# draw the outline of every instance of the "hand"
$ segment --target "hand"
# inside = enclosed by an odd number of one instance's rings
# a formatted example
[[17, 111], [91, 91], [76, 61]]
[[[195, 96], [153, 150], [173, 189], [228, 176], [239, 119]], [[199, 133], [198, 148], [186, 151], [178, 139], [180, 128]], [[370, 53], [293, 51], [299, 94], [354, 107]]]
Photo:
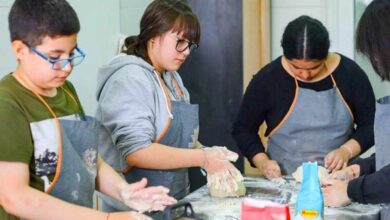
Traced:
[[324, 164], [329, 173], [342, 169], [346, 167], [348, 162], [350, 158], [350, 152], [346, 149], [342, 147], [341, 147], [334, 150], [327, 154], [324, 160]]
[[334, 207], [345, 206], [351, 203], [351, 201], [347, 194], [347, 190], [348, 182], [344, 181], [336, 180], [332, 180], [326, 179], [328, 180], [324, 180], [320, 183], [325, 187], [322, 188], [323, 192], [324, 199], [325, 205], [326, 206]]
[[328, 179], [335, 179], [345, 181], [349, 181], [358, 177], [360, 173], [360, 165], [355, 164], [350, 166], [349, 166], [341, 170], [333, 172], [333, 173], [328, 176]]
[[242, 176], [238, 171], [239, 175], [234, 176], [228, 171], [221, 171], [216, 173], [207, 175], [207, 184], [209, 188], [213, 188], [219, 191], [230, 193], [237, 191], [239, 187], [238, 183], [244, 180]]
[[173, 204], [177, 202], [173, 197], [168, 196], [169, 189], [161, 186], [149, 187], [145, 188], [147, 183], [146, 177], [140, 181], [132, 184], [125, 184], [120, 187], [121, 191], [120, 195], [124, 203], [131, 208], [135, 209], [142, 213], [146, 211], [152, 211], [163, 210], [167, 206]]
[[132, 211], [130, 212], [119, 212], [109, 213], [109, 216], [105, 219], [110, 220], [146, 220], [151, 220], [153, 219], [147, 216], [137, 212]]
[[266, 159], [262, 161], [259, 167], [258, 167], [264, 176], [268, 179], [280, 178], [282, 176], [280, 167], [276, 161], [274, 160]]
[[235, 162], [238, 158], [238, 154], [234, 152], [229, 150], [225, 147], [218, 146], [214, 146], [212, 147], [208, 147], [202, 148], [204, 151], [206, 155], [206, 163], [210, 161], [211, 160], [217, 159], [224, 160], [228, 160], [232, 162]]
[[243, 176], [241, 174], [237, 169], [230, 161], [235, 162], [238, 158], [238, 154], [234, 152], [229, 150], [225, 147], [214, 146], [212, 147], [207, 147], [202, 149], [205, 154], [205, 164], [203, 167], [207, 173], [208, 186], [228, 193], [236, 191], [238, 188], [238, 182], [241, 182], [243, 180]]
[[225, 147], [224, 147], [212, 146], [214, 147], [210, 147], [202, 148], [204, 155], [205, 160], [204, 161], [204, 165], [201, 167], [206, 170], [209, 175], [212, 174], [223, 171], [229, 171], [231, 175], [235, 178], [243, 177], [241, 175], [241, 174], [234, 166], [230, 161], [234, 162], [238, 159], [238, 154], [229, 150]]

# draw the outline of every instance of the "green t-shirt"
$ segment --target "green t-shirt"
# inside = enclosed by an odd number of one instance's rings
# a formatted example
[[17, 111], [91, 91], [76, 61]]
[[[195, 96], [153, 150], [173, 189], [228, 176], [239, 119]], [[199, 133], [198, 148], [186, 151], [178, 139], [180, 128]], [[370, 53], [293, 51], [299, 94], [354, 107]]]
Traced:
[[[54, 177], [57, 158], [58, 146], [58, 133], [52, 115], [39, 99], [30, 91], [24, 87], [9, 73], [0, 82], [0, 161], [15, 162], [21, 162], [29, 165], [30, 180], [29, 182], [30, 186], [41, 191], [45, 191], [45, 187]], [[57, 94], [53, 97], [43, 97], [52, 109], [58, 118], [78, 118], [83, 112], [75, 90], [72, 84], [67, 80], [63, 86], [57, 89]], [[18, 219], [7, 214], [0, 205], [0, 219]]]

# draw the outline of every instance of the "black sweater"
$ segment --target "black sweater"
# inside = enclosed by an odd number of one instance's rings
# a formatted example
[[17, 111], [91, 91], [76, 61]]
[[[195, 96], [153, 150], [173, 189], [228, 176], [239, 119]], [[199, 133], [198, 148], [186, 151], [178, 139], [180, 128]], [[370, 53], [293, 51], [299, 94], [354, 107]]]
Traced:
[[375, 172], [376, 168], [375, 163], [375, 154], [370, 157], [365, 159], [359, 159], [353, 162], [360, 165], [360, 177], [356, 179], [349, 181], [347, 191], [349, 197], [353, 201], [361, 203], [371, 203], [375, 204], [382, 203], [390, 203], [390, 192], [389, 188], [390, 184], [390, 165], [387, 165], [377, 172]]
[[[281, 61], [281, 57], [279, 57], [260, 70], [252, 79], [244, 95], [238, 115], [234, 124], [232, 134], [240, 149], [244, 156], [251, 160], [257, 153], [266, 152], [258, 134], [259, 126], [265, 121], [267, 125], [266, 136], [279, 124], [288, 111], [294, 98], [295, 92], [295, 85], [294, 78], [288, 74], [282, 66]], [[374, 140], [373, 135], [373, 127], [375, 108], [375, 99], [373, 91], [367, 76], [361, 68], [352, 60], [344, 56], [340, 55], [341, 59], [339, 64], [332, 74], [340, 91], [350, 108], [354, 116], [355, 129], [351, 137], [359, 143], [363, 152], [373, 145]], [[309, 83], [298, 81], [299, 87], [320, 91], [331, 89], [333, 85], [330, 75], [329, 76], [317, 82]]]

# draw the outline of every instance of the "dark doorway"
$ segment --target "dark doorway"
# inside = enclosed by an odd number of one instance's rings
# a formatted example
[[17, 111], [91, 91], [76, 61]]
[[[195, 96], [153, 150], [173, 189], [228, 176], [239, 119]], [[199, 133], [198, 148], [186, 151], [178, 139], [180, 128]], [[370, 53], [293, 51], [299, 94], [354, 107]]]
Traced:
[[[189, 56], [187, 60], [179, 71], [183, 79], [185, 86], [189, 90], [191, 98], [191, 103], [199, 104], [200, 108], [200, 142], [207, 146], [226, 146], [235, 152], [239, 151], [231, 135], [231, 129], [237, 112], [239, 108], [243, 90], [243, 75], [242, 10], [242, 0], [187, 0], [198, 16], [201, 24], [201, 36], [200, 47]], [[196, 169], [190, 169], [191, 191], [195, 190], [206, 183], [206, 179], [201, 174], [198, 168]], [[240, 158], [236, 163], [237, 168], [243, 171], [243, 161], [241, 155]]]

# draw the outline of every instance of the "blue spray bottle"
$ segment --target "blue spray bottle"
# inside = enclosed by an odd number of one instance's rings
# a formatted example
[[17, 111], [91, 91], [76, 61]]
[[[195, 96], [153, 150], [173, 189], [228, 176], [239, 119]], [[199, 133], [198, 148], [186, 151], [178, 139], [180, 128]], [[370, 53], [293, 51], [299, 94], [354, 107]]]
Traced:
[[318, 175], [318, 167], [317, 162], [308, 162], [303, 164], [303, 179], [300, 191], [297, 198], [296, 207], [296, 211], [295, 220], [302, 220], [306, 219], [315, 220], [322, 220], [324, 217], [324, 203]]

